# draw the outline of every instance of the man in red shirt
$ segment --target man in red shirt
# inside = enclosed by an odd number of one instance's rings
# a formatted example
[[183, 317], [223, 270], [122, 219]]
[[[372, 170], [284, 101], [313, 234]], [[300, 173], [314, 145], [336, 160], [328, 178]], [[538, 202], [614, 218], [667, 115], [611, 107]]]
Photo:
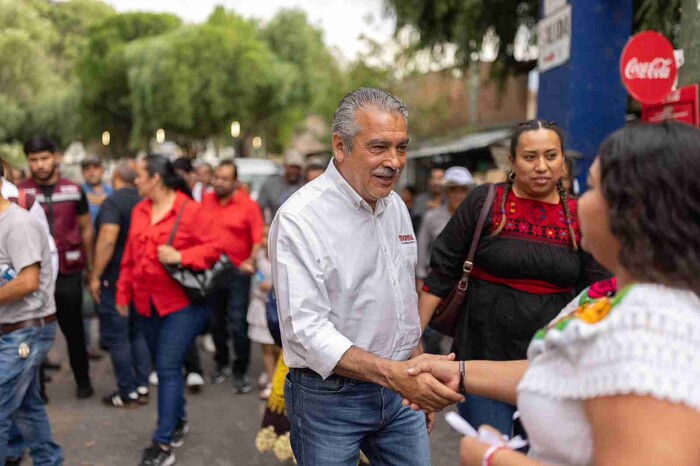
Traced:
[[[242, 273], [237, 274], [227, 289], [216, 294], [211, 304], [213, 315], [212, 333], [217, 350], [215, 357], [217, 371], [212, 377], [212, 383], [222, 383], [228, 375], [233, 374], [233, 388], [235, 393], [248, 393], [251, 389], [248, 373], [250, 354], [250, 342], [248, 334], [247, 312], [249, 301], [251, 277], [255, 272], [254, 257], [262, 242], [264, 223], [260, 206], [242, 189], [238, 189], [237, 170], [233, 161], [227, 160], [221, 162], [215, 171], [213, 181], [214, 192], [203, 195], [202, 204], [205, 211], [215, 219], [215, 233], [220, 242], [220, 246]], [[227, 321], [233, 341], [235, 356], [232, 366], [230, 362], [228, 340]]]

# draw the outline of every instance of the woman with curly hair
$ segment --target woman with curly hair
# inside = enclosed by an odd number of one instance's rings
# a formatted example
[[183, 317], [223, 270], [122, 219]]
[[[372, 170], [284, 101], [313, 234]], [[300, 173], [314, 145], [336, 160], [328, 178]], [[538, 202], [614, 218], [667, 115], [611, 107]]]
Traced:
[[487, 445], [473, 438], [463, 440], [461, 450], [462, 466], [486, 464], [494, 466], [583, 465], [688, 466], [700, 464], [700, 444], [696, 438], [700, 427], [700, 365], [696, 356], [700, 353], [700, 130], [680, 123], [668, 122], [658, 125], [635, 125], [619, 130], [604, 141], [589, 174], [589, 189], [578, 202], [583, 247], [614, 274], [617, 280], [591, 286], [565, 307], [554, 321], [537, 332], [528, 349], [528, 361], [499, 362], [478, 361], [417, 364], [415, 371], [429, 371], [455, 389], [461, 385], [468, 392], [517, 404], [530, 440], [529, 458], [502, 445]]
[[[465, 307], [457, 322], [453, 350], [459, 359], [514, 360], [524, 359], [529, 342], [537, 330], [552, 319], [579, 291], [593, 282], [609, 277], [589, 256], [580, 250], [576, 200], [569, 197], [561, 181], [566, 174], [563, 133], [555, 123], [532, 120], [520, 124], [513, 133], [510, 143], [510, 161], [512, 170], [507, 182], [496, 185], [495, 199], [489, 213], [476, 253]], [[424, 330], [441, 300], [448, 296], [459, 280], [477, 222], [489, 190], [489, 186], [480, 186], [471, 192], [434, 243], [431, 256], [431, 270], [425, 282], [419, 304], [422, 326]], [[514, 407], [510, 404], [470, 395], [459, 408], [461, 415], [475, 425], [489, 423], [505, 434], [511, 434]]]

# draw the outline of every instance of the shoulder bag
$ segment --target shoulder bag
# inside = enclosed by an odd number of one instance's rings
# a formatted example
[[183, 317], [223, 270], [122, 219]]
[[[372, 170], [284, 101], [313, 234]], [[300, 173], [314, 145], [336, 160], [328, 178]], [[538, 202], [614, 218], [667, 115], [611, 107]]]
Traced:
[[[216, 263], [209, 269], [201, 271], [195, 271], [185, 268], [180, 265], [163, 265], [171, 277], [183, 287], [190, 300], [195, 301], [200, 300], [230, 283], [236, 273], [240, 273], [237, 268], [233, 265], [227, 255], [222, 253]], [[167, 245], [171, 247], [178, 228], [186, 205], [189, 200], [186, 200], [181, 207], [170, 235]]]
[[454, 336], [458, 319], [464, 307], [469, 281], [470, 274], [473, 268], [473, 262], [476, 251], [488, 214], [492, 207], [495, 196], [495, 184], [490, 186], [484, 203], [482, 207], [476, 227], [473, 234], [468, 254], [462, 268], [463, 272], [461, 279], [447, 298], [443, 299], [438, 306], [429, 324], [432, 328], [447, 336]]

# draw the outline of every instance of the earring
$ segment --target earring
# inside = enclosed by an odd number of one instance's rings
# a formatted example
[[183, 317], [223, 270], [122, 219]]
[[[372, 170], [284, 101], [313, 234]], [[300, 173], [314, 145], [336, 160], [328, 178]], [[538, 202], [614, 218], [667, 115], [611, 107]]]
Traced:
[[514, 172], [512, 170], [508, 176], [508, 179], [512, 182], [514, 182], [516, 178], [516, 176]]

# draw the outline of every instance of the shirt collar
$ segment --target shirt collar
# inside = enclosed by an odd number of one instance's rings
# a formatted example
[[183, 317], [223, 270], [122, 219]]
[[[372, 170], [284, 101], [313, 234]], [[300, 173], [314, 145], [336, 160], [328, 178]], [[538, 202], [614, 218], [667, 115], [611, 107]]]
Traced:
[[343, 177], [339, 172], [334, 162], [334, 158], [332, 158], [326, 170], [325, 175], [331, 183], [341, 194], [341, 195], [357, 209], [362, 208], [374, 214], [379, 215], [385, 210], [391, 202], [393, 193], [391, 193], [385, 198], [378, 199], [373, 212], [371, 207], [355, 190]]
[[221, 207], [225, 207], [229, 206], [233, 204], [239, 204], [246, 201], [250, 197], [242, 188], [237, 188], [232, 195], [225, 204], [221, 204], [219, 197], [213, 191], [209, 193], [205, 194], [205, 196], [211, 196], [214, 200], [216, 204]]

